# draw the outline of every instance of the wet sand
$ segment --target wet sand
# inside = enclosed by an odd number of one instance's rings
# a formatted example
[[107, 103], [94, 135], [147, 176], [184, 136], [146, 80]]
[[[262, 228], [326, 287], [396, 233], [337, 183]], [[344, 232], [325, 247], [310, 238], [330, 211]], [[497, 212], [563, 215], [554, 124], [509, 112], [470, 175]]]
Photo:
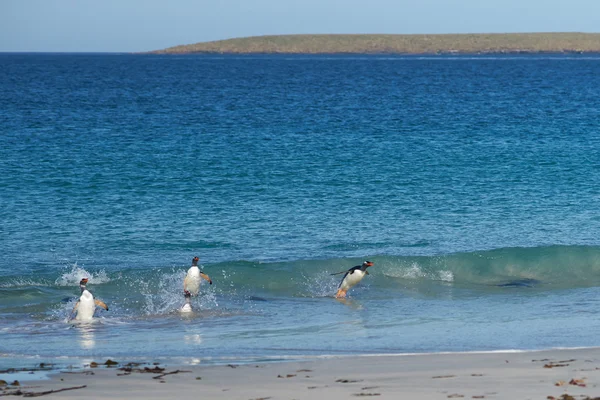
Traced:
[[20, 381], [18, 386], [9, 384], [0, 387], [0, 395], [42, 396], [54, 399], [156, 399], [179, 398], [230, 399], [248, 400], [253, 399], [349, 399], [363, 397], [389, 399], [572, 399], [600, 398], [600, 348], [518, 353], [474, 353], [324, 358], [299, 362], [209, 366], [129, 365], [122, 363], [108, 367], [102, 365], [107, 360], [98, 360], [99, 367], [53, 373], [50, 380]]

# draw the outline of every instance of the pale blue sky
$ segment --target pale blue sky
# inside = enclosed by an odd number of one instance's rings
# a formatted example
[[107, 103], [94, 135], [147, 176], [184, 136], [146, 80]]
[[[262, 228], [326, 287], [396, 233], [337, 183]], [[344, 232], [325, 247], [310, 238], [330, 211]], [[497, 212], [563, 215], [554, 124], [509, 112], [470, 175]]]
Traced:
[[254, 35], [306, 33], [445, 33], [526, 32], [600, 32], [600, 0], [301, 0], [61, 0], [0, 0], [0, 52], [19, 51], [76, 52], [82, 51], [105, 52], [129, 52], [153, 50], [176, 45]]

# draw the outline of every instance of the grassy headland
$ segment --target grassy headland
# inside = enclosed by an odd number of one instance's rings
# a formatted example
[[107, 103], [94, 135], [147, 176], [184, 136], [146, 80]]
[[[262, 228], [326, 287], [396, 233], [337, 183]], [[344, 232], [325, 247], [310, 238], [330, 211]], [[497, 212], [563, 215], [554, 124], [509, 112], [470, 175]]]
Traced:
[[421, 54], [456, 53], [470, 54], [483, 53], [551, 53], [570, 52], [577, 53], [600, 52], [600, 33], [507, 33], [505, 34], [381, 34], [331, 34], [262, 36], [239, 38], [177, 46], [151, 52], [157, 54], [223, 53], [240, 54], [258, 53], [269, 54], [277, 53], [290, 54]]

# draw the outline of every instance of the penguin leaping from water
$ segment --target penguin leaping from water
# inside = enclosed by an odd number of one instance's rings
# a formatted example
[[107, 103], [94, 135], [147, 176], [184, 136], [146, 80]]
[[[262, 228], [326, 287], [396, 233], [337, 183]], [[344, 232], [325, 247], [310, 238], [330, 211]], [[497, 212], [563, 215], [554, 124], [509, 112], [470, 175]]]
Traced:
[[199, 258], [195, 256], [192, 261], [192, 265], [189, 269], [183, 283], [184, 294], [188, 292], [193, 296], [197, 296], [199, 292], [201, 278], [207, 280], [212, 286], [212, 281], [209, 276], [203, 273], [198, 266]]
[[199, 258], [195, 256], [192, 261], [192, 265], [189, 269], [183, 283], [185, 303], [180, 310], [182, 312], [192, 312], [191, 297], [193, 296], [197, 296], [199, 293], [201, 278], [207, 280], [212, 286], [212, 281], [209, 276], [203, 273], [198, 266]]
[[91, 292], [87, 290], [86, 286], [88, 282], [88, 278], [83, 278], [80, 282], [81, 295], [80, 298], [75, 305], [72, 314], [76, 313], [75, 319], [82, 321], [88, 321], [92, 320], [95, 310], [96, 306], [101, 307], [108, 311], [108, 307], [105, 303], [100, 300], [94, 298]]
[[367, 268], [372, 266], [375, 264], [370, 261], [365, 261], [361, 265], [355, 266], [346, 271], [341, 272], [332, 274], [330, 275], [336, 275], [344, 273], [344, 275], [338, 287], [338, 290], [335, 296], [337, 298], [342, 298], [346, 297], [348, 290], [357, 284], [362, 280], [364, 276], [369, 274]]

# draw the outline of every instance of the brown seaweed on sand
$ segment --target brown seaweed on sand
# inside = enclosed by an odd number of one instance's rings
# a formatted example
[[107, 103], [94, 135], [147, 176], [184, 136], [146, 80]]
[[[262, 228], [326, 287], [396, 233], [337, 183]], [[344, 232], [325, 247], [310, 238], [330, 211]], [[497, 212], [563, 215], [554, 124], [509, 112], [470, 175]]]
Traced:
[[126, 373], [130, 374], [131, 372], [148, 373], [154, 373], [158, 374], [162, 373], [165, 369], [166, 368], [161, 368], [156, 366], [152, 368], [146, 367], [142, 368], [144, 369], [138, 368], [134, 368], [130, 366], [127, 366], [117, 369]]
[[157, 366], [153, 367], [154, 368], [145, 367], [142, 369], [127, 366], [117, 369], [124, 372], [123, 374], [117, 374], [117, 376], [122, 376], [129, 375], [133, 372], [142, 373], [147, 373], [160, 374], [152, 378], [155, 379], [160, 379], [164, 377], [164, 376], [181, 373], [190, 373], [193, 371], [177, 370], [169, 372], [164, 372], [166, 368], [161, 368]]
[[160, 375], [153, 377], [153, 379], [160, 379], [165, 376], [179, 373], [190, 373], [193, 371], [176, 370], [175, 371], [164, 373]]
[[574, 379], [574, 378], [569, 381], [570, 386], [571, 385], [573, 385], [582, 387], [586, 387], [586, 385], [584, 379]]
[[557, 363], [551, 362], [546, 364], [542, 367], [547, 368], [564, 367], [569, 366], [569, 364], [567, 363]]
[[33, 392], [18, 390], [14, 392], [4, 394], [0, 394], [0, 396], [7, 396], [11, 395], [15, 396], [32, 397], [38, 397], [50, 394], [57, 393], [65, 391], [87, 388], [87, 384], [82, 386], [71, 387], [65, 388], [45, 391], [39, 392]]

